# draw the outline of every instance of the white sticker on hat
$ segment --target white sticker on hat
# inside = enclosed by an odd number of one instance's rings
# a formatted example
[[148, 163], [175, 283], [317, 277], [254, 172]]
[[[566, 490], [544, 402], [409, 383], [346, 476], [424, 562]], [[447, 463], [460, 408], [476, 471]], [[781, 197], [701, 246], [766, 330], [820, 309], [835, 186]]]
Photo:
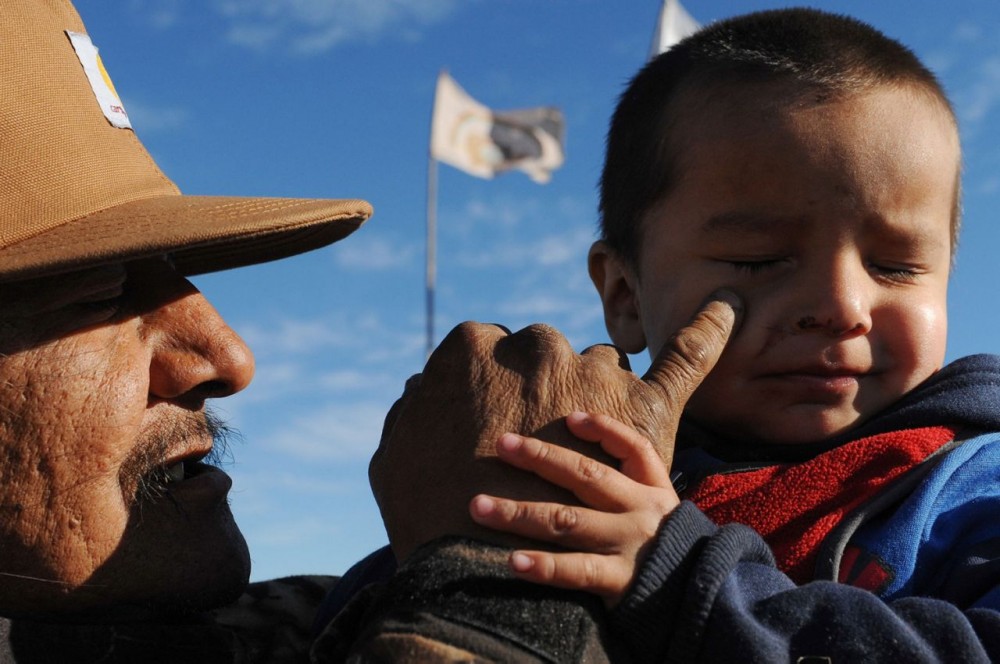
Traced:
[[107, 120], [115, 127], [128, 129], [132, 128], [129, 118], [98, 53], [98, 49], [94, 45], [88, 35], [70, 31], [66, 32], [82, 65], [100, 106]]

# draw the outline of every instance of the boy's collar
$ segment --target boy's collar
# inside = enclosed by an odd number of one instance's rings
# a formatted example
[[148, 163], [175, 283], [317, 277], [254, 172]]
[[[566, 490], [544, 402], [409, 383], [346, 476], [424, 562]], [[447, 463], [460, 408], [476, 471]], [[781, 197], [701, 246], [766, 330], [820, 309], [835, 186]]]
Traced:
[[942, 425], [977, 431], [1000, 430], [1000, 355], [979, 354], [961, 358], [947, 365], [880, 413], [851, 429], [826, 440], [800, 445], [777, 445], [737, 439], [716, 434], [687, 417], [683, 418], [677, 436], [677, 451], [699, 448], [721, 461], [753, 464], [763, 462], [774, 463], [803, 461], [850, 441], [895, 430]]
[[726, 462], [755, 464], [761, 462], [773, 463], [806, 461], [845, 442], [839, 439], [829, 439], [812, 443], [796, 445], [763, 443], [750, 440], [729, 438], [712, 432], [688, 417], [683, 417], [678, 430], [676, 450], [680, 451], [698, 448], [718, 459]]

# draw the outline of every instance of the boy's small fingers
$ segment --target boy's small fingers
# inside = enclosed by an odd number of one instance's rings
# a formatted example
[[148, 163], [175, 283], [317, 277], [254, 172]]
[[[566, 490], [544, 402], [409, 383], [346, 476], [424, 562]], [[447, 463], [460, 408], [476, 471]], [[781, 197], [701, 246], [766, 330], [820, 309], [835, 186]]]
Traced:
[[621, 597], [631, 580], [631, 571], [615, 557], [586, 553], [554, 553], [539, 551], [514, 551], [509, 558], [509, 567], [520, 578], [559, 588], [585, 591], [599, 595], [612, 605]]
[[580, 439], [599, 443], [604, 451], [622, 462], [618, 469], [629, 478], [650, 486], [665, 486], [669, 479], [666, 465], [654, 446], [648, 439], [633, 428], [607, 415], [575, 412], [566, 417], [566, 423], [571, 432]]
[[520, 469], [529, 471], [554, 484], [570, 491], [588, 506], [608, 511], [619, 511], [628, 507], [619, 500], [620, 496], [628, 495], [632, 481], [613, 468], [597, 460], [569, 449], [533, 438], [508, 433], [499, 438], [496, 448], [499, 458]]
[[472, 498], [469, 509], [473, 520], [486, 527], [531, 539], [576, 549], [597, 552], [613, 551], [628, 534], [612, 516], [582, 507], [549, 503], [512, 500], [483, 495]]

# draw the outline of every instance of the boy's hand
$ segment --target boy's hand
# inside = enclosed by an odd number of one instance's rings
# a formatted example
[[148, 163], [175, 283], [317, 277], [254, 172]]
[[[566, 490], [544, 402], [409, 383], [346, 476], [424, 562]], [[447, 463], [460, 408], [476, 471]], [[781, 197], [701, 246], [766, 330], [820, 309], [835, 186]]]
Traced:
[[740, 305], [735, 296], [726, 293], [711, 301], [663, 348], [642, 380], [629, 370], [626, 356], [613, 346], [596, 346], [577, 355], [558, 331], [538, 324], [512, 334], [497, 326], [468, 323], [456, 327], [432, 354], [421, 377], [408, 382], [406, 391], [387, 416], [380, 445], [369, 467], [370, 480], [394, 553], [402, 561], [419, 545], [445, 535], [462, 535], [520, 546], [525, 541], [478, 525], [469, 516], [468, 503], [479, 492], [521, 500], [576, 503], [572, 493], [528, 473], [516, 473], [497, 459], [496, 440], [505, 432], [513, 431], [567, 447], [614, 464], [614, 459], [572, 435], [564, 423], [565, 414], [580, 411], [608, 414], [653, 442], [660, 457], [669, 460], [680, 415], [689, 396], [714, 365], [735, 326]]
[[634, 578], [638, 563], [644, 558], [664, 517], [680, 503], [670, 482], [666, 466], [649, 441], [620, 422], [603, 415], [573, 413], [565, 418], [568, 429], [580, 439], [599, 443], [602, 449], [620, 462], [618, 470], [576, 452], [533, 438], [504, 433], [496, 444], [499, 457], [511, 465], [529, 471], [572, 492], [585, 506], [510, 500], [486, 495], [475, 496], [470, 505], [471, 518], [482, 525], [562, 547], [571, 551], [556, 553], [533, 550], [514, 551], [509, 564], [517, 576], [537, 583], [590, 592], [601, 596], [609, 607], [617, 605]]

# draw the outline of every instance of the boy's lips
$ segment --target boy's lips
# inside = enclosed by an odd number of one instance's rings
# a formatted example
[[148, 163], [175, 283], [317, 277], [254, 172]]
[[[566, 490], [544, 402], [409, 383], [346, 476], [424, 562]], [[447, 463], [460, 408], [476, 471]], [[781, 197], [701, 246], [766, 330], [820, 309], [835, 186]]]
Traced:
[[871, 369], [847, 366], [836, 364], [818, 363], [809, 365], [788, 368], [764, 373], [758, 377], [768, 382], [775, 382], [801, 392], [801, 396], [807, 399], [837, 397], [845, 396], [855, 393], [861, 380], [871, 374]]

